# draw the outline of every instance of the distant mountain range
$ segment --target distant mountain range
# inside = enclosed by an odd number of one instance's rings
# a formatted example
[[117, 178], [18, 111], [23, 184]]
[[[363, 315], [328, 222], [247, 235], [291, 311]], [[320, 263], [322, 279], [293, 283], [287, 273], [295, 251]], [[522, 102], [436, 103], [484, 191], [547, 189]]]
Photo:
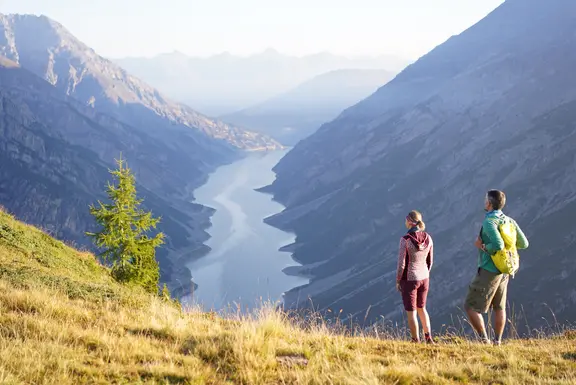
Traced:
[[368, 98], [350, 108], [294, 147], [276, 166], [277, 180], [267, 190], [288, 208], [267, 220], [270, 224], [295, 232], [294, 258], [305, 266], [291, 271], [311, 277], [311, 283], [286, 294], [287, 303], [312, 304], [327, 315], [338, 314], [341, 322], [401, 321], [403, 310], [395, 285], [398, 240], [405, 231], [404, 216], [412, 209], [421, 210], [435, 242], [435, 262], [431, 277], [430, 310], [436, 327], [461, 326], [462, 306], [469, 283], [476, 272], [477, 251], [473, 245], [484, 216], [483, 203], [486, 190], [499, 187], [509, 195], [506, 212], [515, 218], [530, 238], [531, 247], [521, 254], [521, 269], [510, 285], [509, 300], [516, 326], [525, 330], [558, 322], [562, 324], [576, 320], [576, 265], [573, 258], [576, 240], [576, 180], [576, 2], [572, 0], [508, 0], [479, 23], [442, 44], [410, 66]]
[[221, 116], [220, 119], [232, 124], [253, 129], [273, 137], [285, 145], [292, 145], [311, 134], [324, 123], [335, 118], [345, 109], [357, 103], [370, 95], [393, 78], [394, 73], [386, 70], [368, 69], [348, 69], [333, 71], [317, 76], [286, 92], [253, 107], [234, 113]]
[[96, 53], [73, 36], [60, 24], [44, 16], [0, 15], [0, 204], [20, 218], [41, 226], [60, 238], [90, 247], [84, 233], [94, 224], [88, 213], [88, 205], [103, 197], [104, 188], [109, 177], [107, 170], [121, 153], [135, 172], [141, 193], [146, 199], [146, 206], [162, 217], [161, 228], [169, 235], [168, 244], [159, 254], [163, 282], [167, 282], [177, 295], [190, 290], [190, 273], [182, 267], [185, 259], [197, 257], [208, 250], [202, 243], [208, 236], [204, 230], [209, 224], [210, 209], [190, 203], [193, 199], [192, 191], [205, 181], [209, 172], [242, 156], [241, 150], [255, 150], [280, 148], [277, 142], [262, 135], [244, 130], [204, 116], [184, 105], [173, 102], [159, 92]]
[[143, 79], [175, 99], [188, 104], [211, 116], [217, 116], [235, 112], [255, 105], [289, 90], [308, 80], [331, 71], [343, 69], [383, 69], [397, 72], [409, 64], [408, 60], [389, 55], [370, 57], [348, 57], [325, 53], [321, 53], [300, 57], [284, 55], [273, 49], [269, 49], [261, 53], [249, 56], [236, 56], [226, 53], [205, 58], [190, 57], [178, 52], [164, 54], [149, 58], [123, 58], [114, 60], [122, 67]]

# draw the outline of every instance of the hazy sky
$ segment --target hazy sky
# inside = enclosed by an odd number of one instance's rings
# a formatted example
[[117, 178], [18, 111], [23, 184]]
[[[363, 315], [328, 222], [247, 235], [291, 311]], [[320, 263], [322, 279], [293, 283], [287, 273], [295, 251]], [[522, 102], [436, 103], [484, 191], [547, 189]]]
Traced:
[[376, 54], [391, 53], [410, 58], [419, 57], [452, 35], [459, 33], [479, 20], [504, 1], [502, 0], [0, 0], [0, 12], [44, 14], [60, 22], [75, 35], [102, 55], [110, 57], [137, 56], [150, 56], [163, 52], [180, 51], [187, 54], [204, 56], [228, 51], [234, 54], [250, 54], [272, 47], [284, 53], [300, 55], [322, 51], [345, 54]]

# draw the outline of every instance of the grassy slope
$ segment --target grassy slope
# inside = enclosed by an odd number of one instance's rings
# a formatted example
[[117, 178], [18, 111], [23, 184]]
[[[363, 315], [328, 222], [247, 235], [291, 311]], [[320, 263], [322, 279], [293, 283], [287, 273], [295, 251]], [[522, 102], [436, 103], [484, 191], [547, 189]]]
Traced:
[[[407, 342], [335, 335], [320, 327], [305, 331], [291, 325], [278, 314], [270, 311], [248, 320], [231, 321], [195, 311], [184, 313], [167, 303], [114, 283], [92, 255], [71, 249], [34, 228], [25, 225], [0, 211], [0, 384], [166, 383], [219, 384], [228, 383], [251, 384], [369, 384], [500, 383], [547, 384], [576, 383], [576, 342], [570, 334], [551, 339], [512, 341], [500, 348], [492, 348], [465, 342], [427, 346], [416, 346]], [[298, 364], [303, 357], [308, 364]]]

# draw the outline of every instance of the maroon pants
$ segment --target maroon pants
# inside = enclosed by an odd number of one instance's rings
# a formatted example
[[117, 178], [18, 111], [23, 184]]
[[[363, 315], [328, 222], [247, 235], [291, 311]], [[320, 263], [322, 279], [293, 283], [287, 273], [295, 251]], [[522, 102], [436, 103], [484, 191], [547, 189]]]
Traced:
[[413, 281], [401, 281], [400, 284], [403, 303], [406, 311], [414, 311], [418, 308], [424, 308], [426, 304], [427, 296], [429, 288], [429, 279], [423, 279], [425, 280]]

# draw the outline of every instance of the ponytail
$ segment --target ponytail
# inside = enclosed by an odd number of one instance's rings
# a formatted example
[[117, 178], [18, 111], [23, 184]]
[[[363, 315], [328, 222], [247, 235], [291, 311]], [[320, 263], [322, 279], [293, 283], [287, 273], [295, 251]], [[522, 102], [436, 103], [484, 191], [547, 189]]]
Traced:
[[418, 211], [417, 210], [413, 210], [407, 215], [407, 220], [416, 226], [420, 231], [424, 231], [426, 227], [426, 226], [422, 218], [422, 214]]

